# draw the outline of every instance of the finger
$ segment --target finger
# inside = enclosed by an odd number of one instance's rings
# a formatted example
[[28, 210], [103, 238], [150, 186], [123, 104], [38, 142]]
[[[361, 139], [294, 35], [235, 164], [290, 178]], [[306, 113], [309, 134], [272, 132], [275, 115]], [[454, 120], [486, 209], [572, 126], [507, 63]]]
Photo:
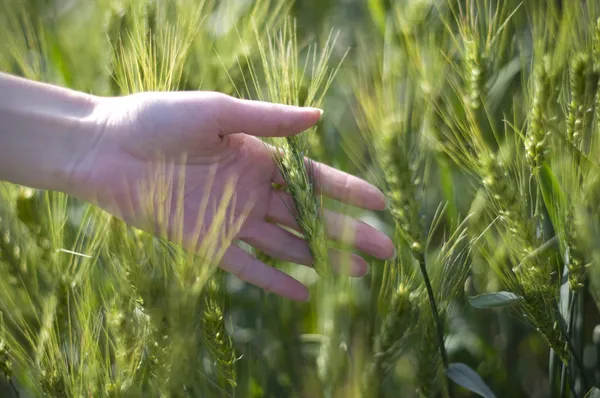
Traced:
[[[308, 173], [313, 176], [317, 193], [324, 195], [349, 205], [372, 210], [384, 210], [386, 207], [386, 199], [383, 193], [376, 187], [364, 180], [357, 177], [321, 163], [309, 159], [305, 159], [305, 165]], [[280, 172], [276, 170], [272, 181], [281, 185], [286, 186], [286, 182]]]
[[[324, 208], [323, 213], [326, 225], [326, 230], [328, 237], [335, 241], [346, 244], [352, 245], [359, 250], [380, 259], [385, 260], [394, 257], [395, 253], [395, 248], [393, 242], [387, 235], [365, 223], [348, 216], [325, 209]], [[269, 220], [296, 230], [301, 231], [292, 212], [296, 212], [292, 197], [288, 194], [284, 192], [272, 189], [266, 215]]]
[[[261, 232], [250, 237], [241, 239], [245, 242], [273, 258], [298, 264], [307, 265], [313, 265], [313, 258], [310, 252], [307, 242], [303, 239], [271, 223], [265, 222], [256, 228]], [[368, 265], [364, 259], [356, 254], [343, 252], [333, 249], [329, 249], [329, 260], [334, 272], [351, 276], [362, 276], [368, 271]]]
[[344, 252], [334, 249], [330, 249], [328, 253], [330, 262], [333, 267], [334, 272], [340, 275], [345, 275], [353, 277], [359, 277], [363, 276], [367, 273], [369, 268], [368, 264], [364, 258], [353, 253]]
[[221, 268], [226, 271], [251, 284], [286, 298], [297, 301], [307, 301], [309, 297], [309, 293], [307, 287], [290, 276], [260, 261], [237, 246], [233, 245], [227, 251], [222, 259]]
[[312, 263], [312, 257], [306, 241], [274, 224], [265, 221], [258, 224], [250, 233], [248, 237], [241, 237], [241, 240], [275, 258], [280, 260], [293, 262], [298, 264], [309, 265]]
[[322, 110], [316, 108], [300, 107], [234, 98], [229, 96], [223, 96], [219, 105], [215, 110], [222, 135], [241, 133], [264, 137], [283, 137], [297, 134], [315, 125], [321, 117]]

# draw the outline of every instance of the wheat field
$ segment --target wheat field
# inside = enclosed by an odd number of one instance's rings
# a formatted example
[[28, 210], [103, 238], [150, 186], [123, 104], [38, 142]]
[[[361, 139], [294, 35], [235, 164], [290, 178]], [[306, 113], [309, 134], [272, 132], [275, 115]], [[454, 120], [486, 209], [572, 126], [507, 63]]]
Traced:
[[[0, 0], [0, 71], [101, 96], [121, 96], [147, 91], [211, 90], [243, 98], [324, 109], [320, 124], [297, 137], [265, 139], [265, 143], [283, 149], [273, 157], [294, 203], [293, 214], [313, 256], [313, 267], [300, 267], [246, 247], [265, 263], [284, 270], [310, 287], [310, 302], [293, 302], [250, 286], [219, 268], [215, 240], [234, 240], [236, 224], [226, 215], [226, 203], [215, 211], [220, 224], [193, 254], [177, 244], [132, 227], [96, 207], [66, 195], [0, 182], [0, 397], [258, 397], [339, 398], [380, 397], [600, 397], [600, 0], [509, 0]], [[360, 279], [332, 271], [328, 248], [344, 244], [327, 238], [324, 209], [341, 209], [393, 237], [397, 255], [390, 262], [368, 257], [369, 273]], [[321, 196], [304, 155], [366, 179], [384, 192], [389, 206], [381, 213], [346, 207]]]

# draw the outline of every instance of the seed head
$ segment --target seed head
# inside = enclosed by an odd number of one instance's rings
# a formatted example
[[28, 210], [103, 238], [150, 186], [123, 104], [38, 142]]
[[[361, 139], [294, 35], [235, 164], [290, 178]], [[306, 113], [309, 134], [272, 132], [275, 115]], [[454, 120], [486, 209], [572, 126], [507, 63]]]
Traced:
[[585, 95], [587, 75], [589, 71], [590, 61], [588, 54], [581, 53], [576, 55], [571, 64], [570, 75], [571, 99], [569, 106], [567, 124], [567, 137], [572, 144], [580, 148], [583, 136], [584, 119], [586, 108], [586, 102]]
[[529, 164], [533, 169], [537, 169], [543, 163], [545, 154], [548, 148], [547, 144], [548, 136], [550, 132], [547, 126], [547, 102], [550, 89], [546, 71], [545, 64], [539, 64], [535, 70], [533, 99], [529, 119], [529, 126], [525, 140], [526, 158]]

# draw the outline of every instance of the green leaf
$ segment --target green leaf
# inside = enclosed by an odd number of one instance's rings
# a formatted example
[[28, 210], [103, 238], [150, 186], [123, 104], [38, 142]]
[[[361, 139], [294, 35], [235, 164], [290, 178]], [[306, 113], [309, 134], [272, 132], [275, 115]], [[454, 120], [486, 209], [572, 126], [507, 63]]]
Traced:
[[514, 86], [516, 80], [519, 74], [522, 70], [522, 59], [518, 56], [511, 60], [508, 64], [500, 69], [494, 79], [488, 93], [488, 107], [495, 112], [506, 99], [510, 89]]
[[387, 20], [386, 12], [386, 8], [382, 0], [368, 0], [368, 5], [369, 11], [373, 20], [375, 24], [382, 34], [385, 34], [386, 28], [386, 18]]
[[552, 170], [548, 165], [544, 164], [540, 168], [538, 175], [538, 180], [542, 193], [543, 199], [552, 223], [557, 230], [561, 232], [564, 221], [560, 215], [565, 213], [562, 211], [565, 207], [565, 198], [559, 182]]
[[600, 398], [600, 389], [596, 387], [594, 387], [586, 394], [585, 398]]
[[449, 378], [457, 384], [485, 398], [495, 398], [496, 396], [479, 375], [467, 365], [463, 363], [452, 363], [447, 367], [446, 373]]
[[458, 219], [458, 211], [456, 203], [455, 189], [455, 184], [451, 168], [446, 160], [440, 157], [438, 160], [438, 164], [440, 175], [440, 183], [443, 196], [447, 203], [446, 212], [446, 216], [450, 225], [454, 225]]
[[504, 307], [513, 306], [519, 303], [522, 297], [512, 292], [501, 291], [499, 292], [482, 294], [477, 296], [469, 297], [469, 302], [473, 307], [481, 309], [497, 308]]

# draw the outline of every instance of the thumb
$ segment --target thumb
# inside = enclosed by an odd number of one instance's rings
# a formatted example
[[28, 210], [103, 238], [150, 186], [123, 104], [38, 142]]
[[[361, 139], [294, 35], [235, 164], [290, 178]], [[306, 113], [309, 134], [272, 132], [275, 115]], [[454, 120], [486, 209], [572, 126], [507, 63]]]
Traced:
[[283, 137], [297, 134], [315, 125], [319, 120], [323, 112], [321, 109], [316, 108], [291, 106], [258, 101], [239, 99], [224, 95], [222, 106], [217, 107], [216, 114], [220, 126], [221, 134], [225, 135], [239, 133], [245, 133], [251, 135], [263, 137]]

